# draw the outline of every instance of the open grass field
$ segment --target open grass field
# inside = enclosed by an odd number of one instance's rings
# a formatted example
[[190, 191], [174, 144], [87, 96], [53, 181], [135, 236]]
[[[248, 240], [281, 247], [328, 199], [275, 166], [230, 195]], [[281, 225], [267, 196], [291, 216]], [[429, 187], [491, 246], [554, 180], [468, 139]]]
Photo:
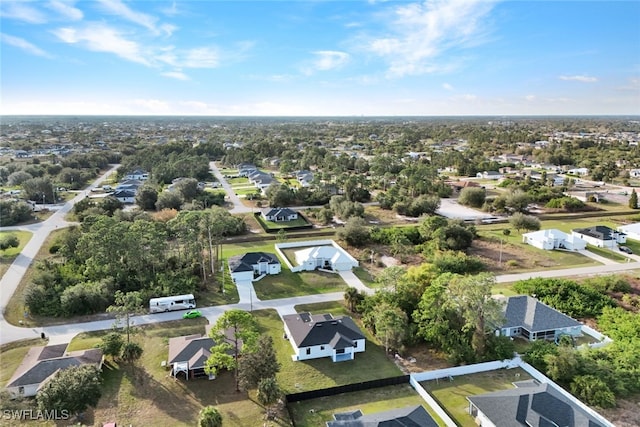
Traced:
[[531, 378], [526, 372], [519, 368], [505, 369], [454, 377], [453, 381], [441, 380], [437, 382], [433, 380], [421, 383], [425, 390], [429, 392], [457, 424], [462, 427], [476, 427], [475, 420], [468, 413], [469, 404], [466, 396], [483, 394], [485, 393], [513, 388], [512, 382], [526, 380]]
[[[253, 312], [258, 321], [262, 333], [267, 333], [273, 337], [274, 347], [278, 360], [281, 364], [281, 369], [277, 376], [278, 382], [286, 393], [312, 390], [364, 381], [401, 375], [401, 371], [385, 354], [384, 350], [368, 332], [363, 329], [367, 339], [365, 347], [367, 351], [355, 354], [355, 360], [337, 363], [332, 362], [330, 358], [294, 362], [291, 358], [293, 350], [288, 340], [283, 338], [283, 323], [275, 310], [261, 310]], [[312, 314], [327, 312], [320, 306], [319, 310], [311, 309]], [[343, 306], [341, 314], [347, 314]]]
[[[355, 392], [292, 403], [289, 406], [295, 425], [299, 427], [310, 427], [323, 426], [326, 422], [334, 419], [332, 414], [360, 409], [365, 415], [395, 409], [403, 408], [409, 406], [422, 405], [430, 413], [431, 409], [409, 384], [405, 384]], [[435, 413], [431, 413], [435, 420], [440, 421], [439, 425], [445, 426], [437, 417]]]
[[16, 248], [9, 248], [5, 250], [0, 250], [0, 276], [1, 278], [8, 269], [15, 259], [20, 253], [24, 247], [32, 237], [32, 233], [25, 231], [2, 231], [0, 234], [0, 239], [13, 235], [19, 239], [19, 246]]
[[240, 188], [234, 187], [233, 190], [238, 196], [246, 196], [252, 194], [260, 193], [259, 189], [253, 186], [249, 187], [248, 186], [244, 186]]
[[281, 273], [277, 275], [269, 275], [257, 282], [253, 282], [257, 297], [264, 300], [283, 298], [297, 296], [336, 292], [342, 292], [346, 290], [347, 286], [340, 276], [336, 274], [319, 271], [292, 273], [287, 267], [283, 266]]

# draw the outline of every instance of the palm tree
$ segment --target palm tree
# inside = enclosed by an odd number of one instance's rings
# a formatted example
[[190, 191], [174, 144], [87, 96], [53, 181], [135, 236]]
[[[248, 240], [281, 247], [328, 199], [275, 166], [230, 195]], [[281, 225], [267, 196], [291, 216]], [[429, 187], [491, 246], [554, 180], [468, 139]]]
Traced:
[[359, 301], [360, 297], [360, 296], [356, 288], [352, 287], [348, 287], [344, 294], [344, 298], [346, 303], [347, 303], [349, 310], [353, 313], [357, 312], [356, 311], [356, 306]]

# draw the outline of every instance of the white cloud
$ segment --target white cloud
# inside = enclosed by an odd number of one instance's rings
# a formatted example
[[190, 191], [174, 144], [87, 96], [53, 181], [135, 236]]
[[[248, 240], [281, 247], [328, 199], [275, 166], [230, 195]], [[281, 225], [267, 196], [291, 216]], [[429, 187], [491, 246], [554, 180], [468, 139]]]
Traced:
[[485, 20], [493, 8], [494, 2], [489, 0], [435, 0], [429, 2], [395, 5], [391, 9], [392, 20], [389, 24], [389, 34], [371, 39], [366, 42], [365, 49], [389, 61], [389, 77], [395, 77], [445, 71], [451, 68], [451, 65], [437, 63], [443, 53], [457, 48], [474, 46], [484, 42], [487, 31]]
[[181, 71], [177, 70], [173, 71], [170, 71], [161, 73], [163, 76], [179, 80], [185, 81], [190, 80], [189, 76], [188, 76]]
[[347, 52], [325, 50], [327, 51], [318, 51], [312, 52], [315, 58], [301, 68], [303, 72], [308, 75], [312, 74], [316, 71], [327, 71], [340, 68], [349, 62], [350, 56]]
[[31, 54], [44, 57], [50, 58], [52, 57], [48, 53], [29, 42], [21, 38], [2, 33], [0, 33], [0, 40], [1, 42], [21, 49]]
[[183, 58], [181, 60], [179, 64], [187, 68], [216, 68], [219, 64], [219, 54], [216, 48], [205, 47], [191, 49], [186, 51]]
[[599, 80], [595, 77], [586, 75], [563, 75], [558, 77], [560, 80], [571, 81], [576, 81], [586, 83], [591, 83], [596, 82]]
[[104, 9], [122, 18], [146, 28], [155, 33], [159, 33], [159, 31], [156, 27], [157, 18], [144, 13], [135, 11], [125, 4], [120, 0], [98, 0]]
[[47, 22], [46, 16], [40, 11], [24, 2], [9, 1], [0, 2], [0, 16], [4, 18], [8, 18], [17, 20], [32, 24], [41, 24]]
[[525, 98], [525, 100], [530, 102], [536, 100], [536, 96], [534, 95], [526, 95]]
[[451, 84], [447, 83], [443, 83], [442, 86], [445, 90], [451, 91], [454, 90], [453, 86]]
[[78, 44], [92, 51], [112, 53], [120, 57], [130, 61], [147, 65], [151, 65], [145, 57], [139, 44], [134, 41], [125, 39], [117, 30], [101, 23], [91, 23], [81, 28], [73, 28], [69, 27], [56, 29], [52, 33], [64, 42], [71, 44]]
[[55, 0], [51, 0], [46, 6], [51, 9], [57, 12], [62, 16], [67, 19], [74, 21], [82, 20], [84, 16], [83, 12], [79, 9], [73, 6], [73, 3], [66, 1]]

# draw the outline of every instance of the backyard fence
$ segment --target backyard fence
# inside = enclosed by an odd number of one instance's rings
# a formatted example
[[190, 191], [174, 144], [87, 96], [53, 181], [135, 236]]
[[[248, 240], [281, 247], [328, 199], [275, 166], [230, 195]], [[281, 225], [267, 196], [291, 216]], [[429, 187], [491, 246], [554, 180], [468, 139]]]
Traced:
[[333, 387], [290, 394], [285, 395], [285, 397], [287, 404], [295, 402], [336, 395], [344, 393], [366, 390], [394, 385], [405, 384], [409, 384], [410, 380], [410, 375], [403, 375], [405, 376], [400, 376], [362, 382]]

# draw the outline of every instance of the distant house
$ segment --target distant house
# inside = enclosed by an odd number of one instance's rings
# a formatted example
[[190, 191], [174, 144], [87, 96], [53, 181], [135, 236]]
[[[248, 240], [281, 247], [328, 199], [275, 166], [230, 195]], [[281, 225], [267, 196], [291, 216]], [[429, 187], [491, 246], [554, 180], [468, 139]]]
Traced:
[[521, 337], [527, 340], [532, 341], [543, 339], [556, 341], [561, 335], [578, 336], [582, 335], [582, 324], [566, 315], [529, 296], [514, 296], [507, 299], [505, 310], [505, 322], [496, 333], [500, 335], [511, 337]]
[[438, 427], [437, 423], [425, 409], [422, 405], [416, 405], [398, 409], [394, 409], [382, 412], [364, 415], [360, 410], [333, 414], [335, 420], [326, 422], [326, 427], [380, 427], [387, 426], [391, 427], [395, 426], [400, 427]]
[[128, 180], [147, 180], [149, 177], [149, 173], [145, 171], [141, 170], [138, 169], [125, 175], [125, 179]]
[[584, 240], [588, 243], [598, 247], [613, 248], [617, 247], [618, 244], [626, 242], [626, 234], [622, 232], [615, 230], [605, 226], [598, 225], [592, 227], [576, 229], [572, 230], [572, 234]]
[[311, 315], [310, 313], [301, 313], [283, 316], [285, 336], [293, 347], [295, 354], [291, 357], [295, 361], [329, 357], [335, 362], [353, 360], [356, 352], [365, 352], [365, 337], [352, 319], [346, 316], [334, 317], [330, 314]]
[[632, 223], [634, 224], [630, 224], [622, 226], [617, 227], [617, 231], [618, 231], [625, 234], [627, 238], [640, 241], [640, 223]]
[[547, 229], [522, 234], [523, 242], [542, 250], [567, 249], [565, 250], [577, 251], [585, 249], [587, 244], [586, 241], [572, 234], [568, 234], [556, 229]]
[[131, 204], [135, 203], [136, 192], [132, 190], [116, 190], [112, 195], [118, 200], [122, 203], [127, 204]]
[[281, 273], [281, 263], [275, 254], [260, 252], [250, 252], [243, 255], [234, 256], [229, 258], [228, 263], [229, 269], [234, 282], [243, 281], [252, 281], [257, 277], [263, 274], [271, 275]]
[[485, 172], [481, 172], [477, 173], [476, 177], [479, 178], [485, 179], [498, 180], [502, 178], [503, 176], [504, 175], [497, 171], [483, 171]]
[[95, 366], [100, 369], [103, 362], [103, 355], [102, 350], [97, 348], [71, 352], [66, 352], [67, 344], [33, 347], [29, 349], [23, 360], [7, 384], [6, 388], [12, 395], [26, 397], [35, 396], [44, 383], [49, 379], [57, 372], [73, 366], [78, 366], [87, 364]]
[[130, 190], [137, 191], [139, 187], [140, 187], [144, 184], [143, 181], [135, 179], [131, 180], [132, 179], [128, 179], [121, 182], [116, 186], [115, 190]]
[[584, 167], [580, 168], [575, 168], [567, 170], [567, 173], [573, 175], [584, 176], [589, 174], [589, 169]]
[[242, 177], [246, 177], [251, 173], [257, 171], [257, 167], [256, 166], [252, 164], [245, 163], [237, 166], [238, 170], [238, 175]]
[[295, 260], [299, 267], [298, 271], [302, 270], [311, 271], [318, 269], [324, 269], [336, 271], [349, 271], [353, 268], [359, 265], [358, 261], [337, 245], [316, 246], [296, 251], [295, 254]]
[[302, 187], [309, 187], [311, 184], [314, 178], [314, 176], [312, 172], [307, 170], [302, 170], [295, 173], [296, 178]]
[[540, 383], [535, 380], [527, 380], [514, 383], [516, 388], [467, 397], [469, 404], [469, 414], [475, 418], [476, 425], [485, 427], [544, 426], [604, 427], [605, 425], [592, 415], [574, 403], [552, 385], [547, 383]]
[[291, 209], [287, 208], [274, 208], [272, 209], [263, 211], [262, 214], [265, 220], [276, 222], [285, 222], [295, 220], [299, 217], [298, 213]]

